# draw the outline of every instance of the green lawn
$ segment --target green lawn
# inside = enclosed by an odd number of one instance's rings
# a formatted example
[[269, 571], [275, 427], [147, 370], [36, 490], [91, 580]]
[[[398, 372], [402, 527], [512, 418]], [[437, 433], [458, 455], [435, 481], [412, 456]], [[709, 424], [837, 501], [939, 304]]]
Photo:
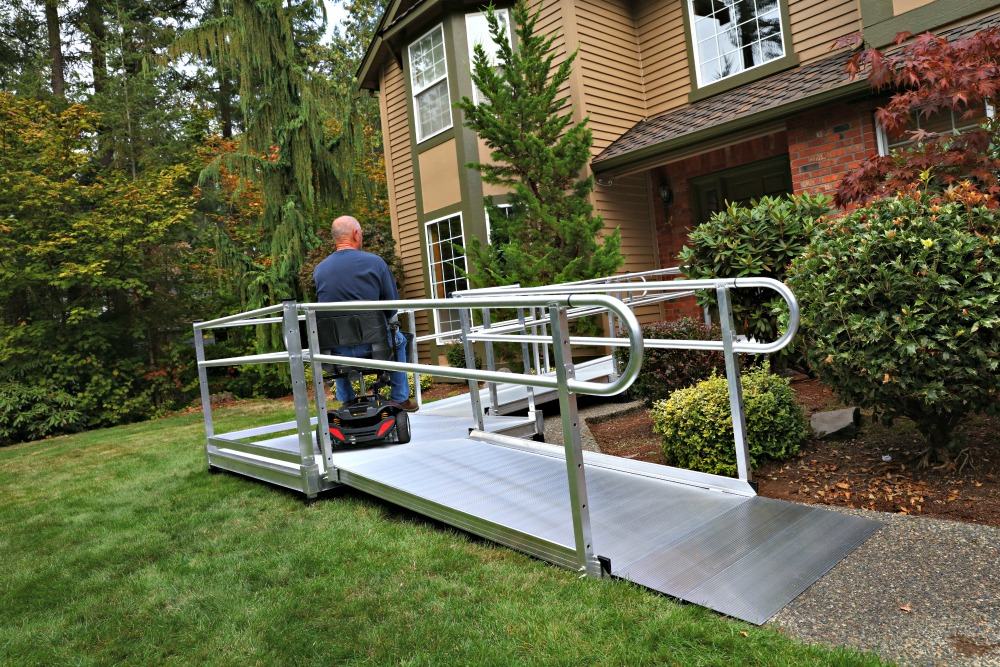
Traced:
[[[725, 619], [698, 607], [682, 605], [622, 581], [588, 580], [505, 549], [483, 543], [353, 493], [335, 494], [307, 507], [297, 495], [246, 479], [206, 473], [200, 413], [184, 415], [0, 449], [0, 664], [496, 664], [729, 665], [878, 664], [873, 657], [800, 645], [774, 632]], [[255, 402], [218, 410], [215, 421], [222, 431], [292, 417], [287, 404]]]

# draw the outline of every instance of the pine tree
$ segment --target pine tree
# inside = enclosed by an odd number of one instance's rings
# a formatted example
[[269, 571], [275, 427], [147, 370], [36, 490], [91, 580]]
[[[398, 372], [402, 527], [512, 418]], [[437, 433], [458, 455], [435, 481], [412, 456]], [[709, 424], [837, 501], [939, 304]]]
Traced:
[[474, 239], [466, 246], [473, 265], [469, 277], [475, 287], [509, 284], [540, 285], [612, 275], [623, 263], [618, 228], [598, 242], [603, 220], [594, 213], [590, 198], [594, 185], [593, 176], [582, 176], [589, 160], [592, 137], [587, 118], [575, 124], [567, 98], [560, 93], [569, 79], [576, 52], [554, 67], [553, 38], [535, 34], [538, 13], [530, 14], [524, 0], [518, 0], [512, 11], [518, 48], [513, 49], [505, 27], [491, 7], [487, 14], [491, 36], [497, 47], [497, 64], [492, 64], [481, 44], [475, 47], [472, 79], [482, 94], [479, 105], [466, 97], [457, 104], [465, 114], [465, 124], [479, 134], [491, 150], [492, 164], [474, 163], [467, 166], [479, 170], [485, 183], [509, 187], [511, 208], [505, 216], [488, 197], [487, 209], [491, 222], [491, 244], [485, 245]]

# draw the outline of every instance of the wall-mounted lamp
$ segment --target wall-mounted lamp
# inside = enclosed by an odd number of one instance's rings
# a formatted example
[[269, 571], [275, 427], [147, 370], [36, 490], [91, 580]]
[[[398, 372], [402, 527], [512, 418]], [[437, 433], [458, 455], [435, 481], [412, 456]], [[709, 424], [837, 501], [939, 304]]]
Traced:
[[658, 191], [661, 200], [665, 208], [670, 206], [673, 203], [674, 195], [670, 185], [669, 180], [663, 180], [660, 185]]

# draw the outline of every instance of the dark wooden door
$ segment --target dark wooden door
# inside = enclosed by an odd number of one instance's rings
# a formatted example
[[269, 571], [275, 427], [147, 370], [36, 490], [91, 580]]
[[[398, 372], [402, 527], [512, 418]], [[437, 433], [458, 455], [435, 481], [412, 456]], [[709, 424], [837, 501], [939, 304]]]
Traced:
[[695, 178], [691, 180], [691, 189], [694, 200], [695, 224], [706, 221], [712, 214], [725, 208], [728, 203], [744, 204], [766, 195], [771, 196], [787, 194], [792, 192], [792, 186], [788, 155], [761, 161]]

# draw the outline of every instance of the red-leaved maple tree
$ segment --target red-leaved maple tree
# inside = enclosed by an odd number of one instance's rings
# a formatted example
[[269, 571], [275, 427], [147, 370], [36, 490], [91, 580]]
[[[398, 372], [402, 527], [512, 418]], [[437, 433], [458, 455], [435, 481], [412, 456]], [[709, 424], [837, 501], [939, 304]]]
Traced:
[[890, 136], [908, 134], [913, 143], [886, 156], [871, 156], [845, 177], [838, 188], [836, 203], [843, 206], [894, 193], [913, 183], [923, 182], [937, 188], [945, 188], [960, 180], [969, 180], [988, 196], [995, 207], [1000, 201], [1000, 121], [994, 118], [959, 135], [906, 129], [917, 118], [927, 119], [940, 112], [951, 111], [957, 121], [981, 117], [988, 105], [995, 109], [1000, 95], [1000, 28], [993, 27], [953, 41], [927, 33], [914, 37], [908, 33], [897, 34], [894, 45], [883, 52], [873, 48], [863, 48], [853, 55], [846, 68], [854, 78], [864, 72], [875, 90], [893, 90], [889, 103], [876, 111], [876, 118]]

